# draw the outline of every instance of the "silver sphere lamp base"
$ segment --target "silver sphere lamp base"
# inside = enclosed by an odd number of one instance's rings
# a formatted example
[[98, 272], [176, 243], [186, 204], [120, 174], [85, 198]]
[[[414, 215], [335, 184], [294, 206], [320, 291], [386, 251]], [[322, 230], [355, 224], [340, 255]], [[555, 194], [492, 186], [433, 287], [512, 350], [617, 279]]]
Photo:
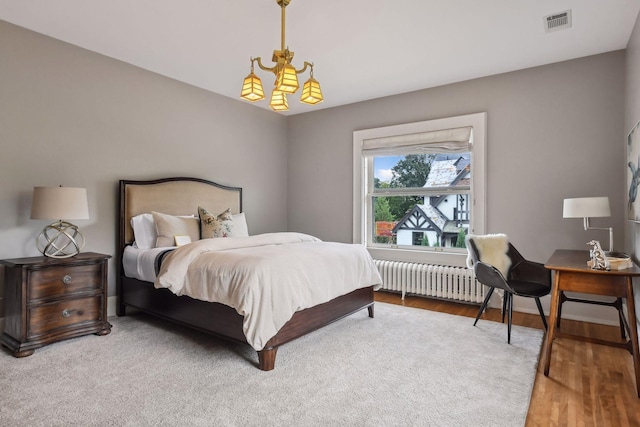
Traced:
[[36, 239], [36, 243], [39, 250], [43, 255], [53, 258], [67, 258], [72, 257], [78, 254], [85, 244], [84, 237], [76, 225], [61, 220], [45, 227], [41, 232]]

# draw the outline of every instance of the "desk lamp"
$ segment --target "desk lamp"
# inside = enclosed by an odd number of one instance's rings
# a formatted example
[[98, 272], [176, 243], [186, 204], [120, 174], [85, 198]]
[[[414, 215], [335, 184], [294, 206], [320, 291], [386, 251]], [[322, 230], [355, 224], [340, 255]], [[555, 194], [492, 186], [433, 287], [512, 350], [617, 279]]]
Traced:
[[594, 227], [590, 226], [590, 218], [597, 217], [611, 217], [609, 201], [608, 197], [587, 197], [583, 198], [576, 198], [564, 199], [563, 208], [563, 218], [583, 218], [584, 226], [584, 230], [609, 230], [609, 251], [605, 253], [607, 257], [626, 257], [626, 255], [621, 253], [617, 253], [613, 251], [613, 228]]

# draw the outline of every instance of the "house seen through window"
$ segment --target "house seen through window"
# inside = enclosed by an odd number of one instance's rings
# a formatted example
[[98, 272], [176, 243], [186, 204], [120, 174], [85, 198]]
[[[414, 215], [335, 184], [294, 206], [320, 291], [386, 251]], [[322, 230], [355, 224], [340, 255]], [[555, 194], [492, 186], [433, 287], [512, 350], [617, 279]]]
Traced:
[[[432, 247], [464, 247], [464, 239], [468, 231], [471, 214], [469, 204], [471, 173], [471, 153], [410, 154], [403, 156], [381, 156], [373, 157], [374, 186], [372, 194], [372, 210], [375, 224], [372, 228], [371, 242], [379, 244]], [[402, 189], [403, 195], [391, 195], [390, 189]], [[377, 196], [380, 192], [389, 195]], [[408, 195], [407, 191], [415, 194]]]

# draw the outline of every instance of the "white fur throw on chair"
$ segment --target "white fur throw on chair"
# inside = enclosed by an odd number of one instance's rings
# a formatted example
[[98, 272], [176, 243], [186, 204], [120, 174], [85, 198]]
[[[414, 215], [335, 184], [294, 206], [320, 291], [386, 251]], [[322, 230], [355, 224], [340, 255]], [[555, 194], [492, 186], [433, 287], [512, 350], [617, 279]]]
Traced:
[[479, 253], [479, 259], [483, 262], [491, 265], [498, 269], [506, 279], [511, 265], [511, 260], [507, 254], [509, 247], [509, 241], [506, 234], [488, 234], [486, 235], [468, 235], [465, 240], [468, 252], [467, 263], [468, 268], [473, 268], [473, 261], [470, 254], [471, 250], [468, 242], [472, 238]]

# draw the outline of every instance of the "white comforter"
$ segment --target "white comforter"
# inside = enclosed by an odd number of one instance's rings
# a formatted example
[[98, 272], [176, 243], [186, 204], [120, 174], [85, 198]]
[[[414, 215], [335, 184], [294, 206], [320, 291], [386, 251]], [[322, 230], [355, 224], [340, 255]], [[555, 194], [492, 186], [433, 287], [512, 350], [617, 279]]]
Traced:
[[234, 308], [244, 319], [243, 328], [248, 343], [256, 350], [262, 350], [266, 344], [296, 312], [328, 301], [357, 289], [374, 285], [379, 289], [382, 280], [368, 252], [362, 245], [327, 242], [323, 242], [312, 236], [299, 233], [271, 233], [247, 237], [204, 239], [178, 248], [165, 258], [155, 283], [156, 288], [164, 287], [179, 295], [186, 295], [200, 300], [223, 303]]

